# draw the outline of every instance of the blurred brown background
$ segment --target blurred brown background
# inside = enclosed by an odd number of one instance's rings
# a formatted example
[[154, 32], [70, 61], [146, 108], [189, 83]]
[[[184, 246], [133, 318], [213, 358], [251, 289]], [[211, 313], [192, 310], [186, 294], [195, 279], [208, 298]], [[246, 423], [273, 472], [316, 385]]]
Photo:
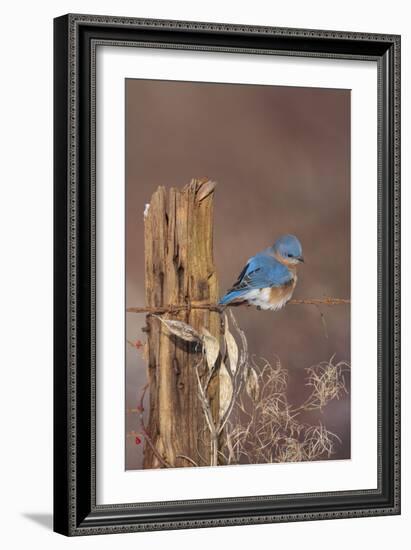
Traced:
[[[273, 243], [283, 233], [294, 233], [301, 241], [306, 262], [300, 270], [294, 298], [333, 296], [343, 298], [350, 298], [350, 90], [133, 80], [126, 80], [126, 306], [144, 306], [144, 268], [143, 211], [158, 185], [182, 187], [193, 177], [205, 176], [218, 182], [215, 199], [214, 250], [221, 295], [234, 282], [248, 258]], [[328, 338], [325, 333], [318, 307], [306, 305], [289, 305], [278, 313], [258, 311], [253, 308], [236, 308], [236, 316], [248, 339], [250, 352], [272, 359], [275, 353], [290, 373], [289, 399], [297, 404], [308, 395], [308, 388], [304, 386], [304, 368], [328, 359], [335, 353], [336, 360], [350, 360], [350, 312], [348, 306], [320, 307], [325, 316]], [[323, 415], [306, 416], [305, 421], [322, 422], [343, 441], [333, 458], [350, 458], [350, 401], [348, 396], [327, 406]], [[138, 352], [127, 345], [126, 366], [126, 408], [135, 408], [146, 377], [146, 367]], [[144, 340], [143, 315], [127, 314], [126, 330], [128, 340]], [[126, 469], [141, 468], [142, 445], [136, 445], [134, 437], [127, 437], [126, 454]], [[140, 429], [136, 415], [126, 413], [126, 432]]]

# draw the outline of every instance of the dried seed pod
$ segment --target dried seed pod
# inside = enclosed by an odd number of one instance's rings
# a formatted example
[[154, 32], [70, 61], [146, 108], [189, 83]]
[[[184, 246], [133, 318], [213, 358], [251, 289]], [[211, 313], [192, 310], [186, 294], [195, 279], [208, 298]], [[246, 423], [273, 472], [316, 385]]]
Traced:
[[222, 361], [219, 372], [219, 389], [220, 411], [220, 419], [223, 417], [229, 406], [232, 398], [233, 392], [233, 388], [230, 376], [224, 363]]
[[231, 371], [234, 374], [237, 368], [239, 355], [238, 348], [237, 344], [234, 337], [230, 331], [229, 332], [227, 316], [225, 314], [225, 324], [224, 322], [225, 329], [224, 336], [226, 344], [229, 360]]
[[188, 342], [201, 342], [202, 338], [195, 329], [186, 323], [182, 322], [182, 321], [162, 319], [160, 316], [155, 315], [161, 322], [163, 324], [166, 326], [170, 333]]
[[259, 383], [258, 376], [256, 372], [253, 368], [249, 367], [246, 372], [245, 377], [246, 375], [245, 384], [247, 393], [253, 401], [257, 401], [259, 396]]
[[202, 329], [203, 339], [203, 343], [205, 351], [208, 368], [211, 370], [214, 366], [217, 360], [220, 350], [220, 346], [218, 341], [207, 329], [203, 327]]

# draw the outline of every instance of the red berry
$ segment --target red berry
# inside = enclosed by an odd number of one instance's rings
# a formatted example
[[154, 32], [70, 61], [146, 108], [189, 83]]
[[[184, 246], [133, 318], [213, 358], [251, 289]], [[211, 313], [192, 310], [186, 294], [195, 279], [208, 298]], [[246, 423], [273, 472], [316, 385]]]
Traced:
[[135, 439], [135, 443], [136, 445], [140, 445], [142, 441], [140, 437], [136, 436]]

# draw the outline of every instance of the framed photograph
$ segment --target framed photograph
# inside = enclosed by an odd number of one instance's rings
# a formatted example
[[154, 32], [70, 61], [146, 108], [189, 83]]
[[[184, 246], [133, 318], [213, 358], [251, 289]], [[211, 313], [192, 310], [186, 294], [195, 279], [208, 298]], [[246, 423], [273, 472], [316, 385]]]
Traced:
[[68, 536], [398, 514], [400, 509], [400, 36], [69, 14], [54, 20], [55, 204], [54, 530]]

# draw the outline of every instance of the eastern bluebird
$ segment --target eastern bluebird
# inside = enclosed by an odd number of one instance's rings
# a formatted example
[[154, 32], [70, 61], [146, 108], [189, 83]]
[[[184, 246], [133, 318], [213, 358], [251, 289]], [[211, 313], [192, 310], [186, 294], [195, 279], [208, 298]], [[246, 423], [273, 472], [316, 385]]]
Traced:
[[250, 258], [233, 286], [220, 300], [220, 305], [237, 305], [245, 303], [256, 306], [261, 309], [279, 310], [290, 300], [297, 282], [297, 266], [300, 262], [304, 262], [301, 245], [298, 239], [292, 235], [284, 235], [277, 240], [272, 247], [270, 247]]

